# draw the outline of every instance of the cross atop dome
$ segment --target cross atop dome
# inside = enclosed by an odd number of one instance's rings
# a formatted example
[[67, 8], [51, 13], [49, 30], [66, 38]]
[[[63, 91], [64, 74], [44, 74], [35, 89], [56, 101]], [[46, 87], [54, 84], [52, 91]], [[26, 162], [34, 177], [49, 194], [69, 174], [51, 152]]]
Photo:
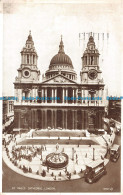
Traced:
[[31, 31], [30, 29], [27, 41], [29, 41], [33, 42], [32, 35], [31, 36]]

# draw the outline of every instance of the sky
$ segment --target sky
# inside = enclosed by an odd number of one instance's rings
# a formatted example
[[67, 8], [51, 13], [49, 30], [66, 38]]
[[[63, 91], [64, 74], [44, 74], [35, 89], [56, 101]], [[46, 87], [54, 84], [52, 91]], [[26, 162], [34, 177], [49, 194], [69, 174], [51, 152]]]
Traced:
[[[97, 3], [90, 4], [84, 3], [38, 3], [34, 3], [34, 1], [26, 1], [26, 3], [4, 3], [3, 6], [3, 61], [2, 72], [3, 70], [2, 87], [3, 85], [2, 94], [3, 96], [7, 96], [14, 95], [14, 87], [13, 82], [15, 81], [15, 77], [18, 75], [17, 70], [20, 66], [21, 62], [21, 57], [20, 52], [25, 45], [30, 29], [33, 39], [34, 43], [38, 56], [38, 67], [43, 75], [48, 68], [51, 60], [54, 55], [58, 53], [59, 44], [61, 35], [63, 36], [64, 48], [66, 54], [71, 58], [74, 68], [78, 75], [78, 83], [80, 80], [80, 73], [82, 66], [81, 58], [87, 42], [87, 35], [85, 42], [81, 34], [81, 39], [79, 42], [79, 33], [88, 32], [100, 33], [100, 40], [95, 39], [96, 46], [98, 47], [100, 55], [100, 67], [104, 81], [108, 90], [109, 95], [118, 96], [123, 96], [121, 89], [121, 83], [122, 78], [121, 76], [122, 70], [121, 63], [122, 57], [121, 57], [123, 48], [122, 39], [122, 15], [121, 13], [123, 8], [121, 3], [118, 2], [113, 4], [111, 3]], [[102, 33], [104, 33], [104, 41], [102, 41]], [[109, 38], [107, 41], [106, 36], [109, 32]]]

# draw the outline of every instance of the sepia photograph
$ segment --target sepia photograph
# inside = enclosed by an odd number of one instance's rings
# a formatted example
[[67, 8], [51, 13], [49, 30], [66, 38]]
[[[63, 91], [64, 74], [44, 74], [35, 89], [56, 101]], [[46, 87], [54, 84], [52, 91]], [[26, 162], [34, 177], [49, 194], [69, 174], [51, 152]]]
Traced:
[[122, 85], [123, 81], [122, 76], [123, 71], [122, 64], [123, 38], [122, 22], [123, 14], [123, 1], [105, 0], [69, 1], [65, 0], [61, 1], [17, 0], [0, 1], [0, 11], [2, 31], [1, 32], [2, 41], [1, 45], [2, 51], [1, 76], [2, 88], [0, 97], [0, 101], [2, 106], [1, 123], [1, 159], [2, 163], [1, 168], [2, 177], [1, 194], [14, 193], [109, 193], [115, 193], [122, 194], [123, 190], [121, 159], [122, 145], [121, 139], [122, 135], [121, 116], [123, 96]]

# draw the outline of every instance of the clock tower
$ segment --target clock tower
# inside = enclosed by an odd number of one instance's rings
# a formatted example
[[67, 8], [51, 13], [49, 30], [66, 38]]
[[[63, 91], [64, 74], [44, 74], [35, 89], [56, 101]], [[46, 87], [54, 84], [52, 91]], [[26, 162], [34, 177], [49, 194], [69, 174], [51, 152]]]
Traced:
[[90, 131], [97, 128], [98, 129], [103, 129], [103, 125], [104, 107], [104, 84], [103, 79], [101, 76], [102, 71], [100, 70], [99, 65], [99, 54], [100, 56], [98, 49], [97, 49], [95, 44], [94, 39], [91, 35], [87, 44], [87, 47], [84, 52], [82, 58], [82, 70], [80, 73], [81, 82], [83, 89], [83, 96], [88, 97], [90, 100], [87, 101], [88, 107], [87, 114], [88, 112], [88, 128]]
[[25, 47], [24, 46], [21, 52], [21, 65], [19, 69], [18, 70], [18, 77], [15, 78], [16, 82], [27, 83], [38, 82], [39, 80], [40, 72], [37, 67], [37, 62], [38, 56], [34, 46], [34, 43], [32, 38], [31, 31], [30, 32], [26, 42]]
[[83, 83], [90, 84], [97, 84], [104, 81], [102, 79], [101, 76], [102, 71], [99, 68], [99, 55], [100, 55], [98, 50], [95, 45], [94, 39], [91, 35], [87, 44], [87, 47], [83, 55], [82, 60], [82, 70], [80, 74], [81, 78], [81, 82]]

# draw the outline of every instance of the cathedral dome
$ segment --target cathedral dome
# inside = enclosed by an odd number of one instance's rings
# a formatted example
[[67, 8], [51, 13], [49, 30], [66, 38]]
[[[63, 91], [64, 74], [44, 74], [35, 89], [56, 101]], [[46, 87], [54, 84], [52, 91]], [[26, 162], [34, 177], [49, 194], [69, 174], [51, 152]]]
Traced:
[[49, 68], [52, 69], [54, 69], [56, 67], [57, 69], [57, 64], [59, 66], [60, 64], [62, 69], [63, 68], [62, 65], [64, 65], [64, 67], [68, 67], [69, 69], [73, 69], [72, 61], [71, 60], [69, 56], [65, 54], [64, 49], [64, 47], [63, 42], [61, 37], [61, 41], [59, 46], [59, 50], [58, 54], [57, 54], [51, 59]]
[[59, 74], [61, 74], [66, 77], [74, 81], [78, 78], [77, 77], [75, 70], [74, 72], [74, 68], [71, 60], [69, 56], [65, 54], [64, 49], [64, 45], [62, 40], [62, 36], [60, 42], [58, 54], [57, 54], [51, 59], [50, 63], [49, 68], [46, 72], [45, 74], [45, 78], [43, 76], [43, 79], [47, 79], [51, 78]]
[[69, 56], [64, 53], [59, 53], [55, 55], [52, 59], [50, 63], [50, 65], [55, 64], [67, 64], [73, 66], [72, 63], [72, 62]]

